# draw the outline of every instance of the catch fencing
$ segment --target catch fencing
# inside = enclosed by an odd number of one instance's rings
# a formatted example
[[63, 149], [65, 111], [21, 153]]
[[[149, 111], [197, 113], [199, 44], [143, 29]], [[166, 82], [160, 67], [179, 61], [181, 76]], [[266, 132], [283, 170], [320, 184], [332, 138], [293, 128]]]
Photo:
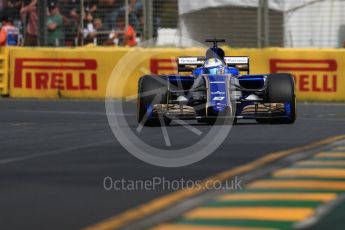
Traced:
[[[9, 14], [13, 19], [15, 25], [21, 29], [21, 44], [28, 46], [82, 46], [91, 44], [99, 46], [120, 46], [124, 44], [121, 36], [128, 26], [132, 27], [136, 33], [136, 40], [138, 44], [143, 41], [155, 39], [150, 45], [157, 46], [171, 46], [171, 40], [176, 37], [189, 38], [201, 43], [208, 37], [226, 38], [229, 46], [239, 48], [283, 47], [290, 48], [339, 48], [344, 47], [345, 33], [345, 1], [339, 0], [249, 0], [244, 1], [230, 0], [205, 0], [201, 1], [193, 0], [40, 0], [36, 7], [29, 9], [30, 1], [25, 1], [24, 5], [6, 4], [0, 10], [2, 14]], [[59, 24], [57, 28], [50, 28], [51, 22]], [[126, 28], [118, 26], [123, 19]], [[187, 47], [188, 43], [183, 45], [183, 38], [180, 45]], [[4, 2], [23, 2], [16, 0]], [[55, 7], [59, 12], [54, 12]]]

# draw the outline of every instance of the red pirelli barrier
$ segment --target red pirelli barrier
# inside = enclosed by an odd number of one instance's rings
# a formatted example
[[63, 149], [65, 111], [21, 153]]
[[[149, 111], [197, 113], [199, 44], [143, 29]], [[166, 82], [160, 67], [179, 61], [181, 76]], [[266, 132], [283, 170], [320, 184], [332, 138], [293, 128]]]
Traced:
[[[33, 90], [31, 89], [42, 90], [55, 89], [76, 91], [81, 90], [86, 90], [97, 91], [97, 62], [93, 59], [58, 59], [46, 58], [48, 59], [40, 58], [18, 58], [14, 60], [16, 67], [14, 71], [13, 88]], [[91, 71], [93, 73], [86, 74], [87, 71]]]
[[333, 92], [337, 92], [337, 83], [338, 79], [337, 72], [338, 68], [336, 60], [319, 60], [293, 59], [289, 60], [279, 59], [270, 60], [271, 73], [286, 72], [292, 72], [295, 79], [297, 90], [300, 92], [322, 92], [326, 93]]

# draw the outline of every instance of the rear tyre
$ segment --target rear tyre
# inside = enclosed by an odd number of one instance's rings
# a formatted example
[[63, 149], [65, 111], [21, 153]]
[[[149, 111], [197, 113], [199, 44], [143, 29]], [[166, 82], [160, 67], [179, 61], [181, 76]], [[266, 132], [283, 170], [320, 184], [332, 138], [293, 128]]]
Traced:
[[[152, 76], [146, 75], [139, 79], [138, 86], [137, 114], [137, 121], [145, 126], [153, 127], [162, 126], [161, 121], [156, 111], [154, 111], [154, 106], [160, 104], [167, 104], [167, 84], [168, 78], [165, 76]], [[169, 125], [172, 120], [165, 117], [160, 117], [163, 121], [163, 125]]]
[[272, 74], [267, 77], [267, 82], [266, 103], [280, 103], [284, 104], [285, 111], [284, 118], [276, 118], [256, 119], [260, 123], [264, 123], [287, 124], [291, 124], [295, 122], [296, 118], [296, 100], [294, 82], [293, 78], [291, 74]]

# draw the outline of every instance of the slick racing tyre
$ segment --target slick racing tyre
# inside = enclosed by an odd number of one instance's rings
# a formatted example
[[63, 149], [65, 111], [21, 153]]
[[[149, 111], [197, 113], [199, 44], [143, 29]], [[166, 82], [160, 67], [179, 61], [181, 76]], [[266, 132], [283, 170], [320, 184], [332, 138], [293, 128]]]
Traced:
[[266, 103], [280, 103], [284, 104], [284, 108], [285, 112], [284, 117], [274, 118], [275, 117], [264, 119], [257, 119], [258, 122], [263, 123], [291, 124], [295, 122], [296, 118], [296, 98], [295, 93], [294, 80], [291, 74], [272, 74], [267, 77], [267, 82]]
[[154, 111], [154, 106], [160, 104], [167, 104], [167, 84], [168, 78], [164, 76], [151, 76], [147, 75], [140, 78], [138, 85], [138, 89], [137, 112], [137, 121], [145, 126], [154, 127], [164, 125], [169, 125], [172, 120], [165, 117], [159, 117], [157, 111]]

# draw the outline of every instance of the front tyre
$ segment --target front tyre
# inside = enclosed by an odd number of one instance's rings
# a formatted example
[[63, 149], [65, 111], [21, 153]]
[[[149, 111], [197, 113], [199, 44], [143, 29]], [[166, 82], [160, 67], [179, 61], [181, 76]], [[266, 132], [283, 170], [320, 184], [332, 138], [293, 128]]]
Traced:
[[172, 120], [165, 117], [159, 117], [158, 113], [154, 109], [155, 105], [163, 104], [167, 104], [167, 84], [168, 78], [165, 76], [154, 76], [146, 75], [139, 79], [138, 86], [137, 114], [137, 119], [138, 123], [144, 125], [144, 126], [155, 127], [163, 125], [169, 125]]
[[291, 74], [287, 74], [281, 73], [283, 74], [272, 74], [267, 77], [267, 81], [266, 102], [269, 103], [279, 103], [284, 104], [284, 108], [285, 112], [284, 117], [274, 118], [275, 117], [264, 119], [256, 119], [260, 123], [270, 123], [287, 124], [291, 124], [295, 122], [296, 118], [296, 100], [294, 80]]

